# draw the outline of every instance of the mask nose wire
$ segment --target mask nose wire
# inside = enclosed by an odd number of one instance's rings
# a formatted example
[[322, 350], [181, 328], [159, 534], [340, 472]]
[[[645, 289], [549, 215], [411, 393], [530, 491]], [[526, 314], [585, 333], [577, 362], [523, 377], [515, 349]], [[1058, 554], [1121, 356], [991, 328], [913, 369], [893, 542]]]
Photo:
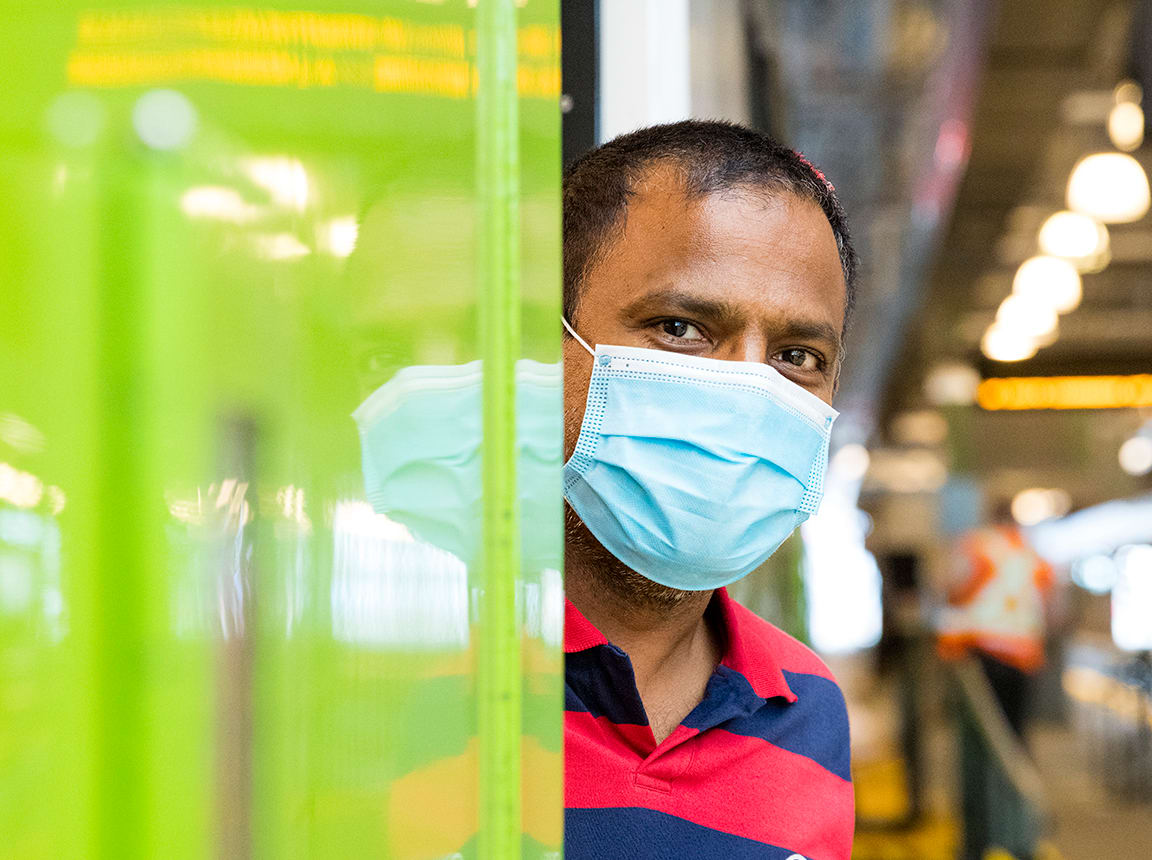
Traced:
[[578, 334], [576, 332], [566, 319], [562, 315], [561, 320], [564, 327], [580, 344], [589, 354], [595, 356], [595, 352], [582, 337]]

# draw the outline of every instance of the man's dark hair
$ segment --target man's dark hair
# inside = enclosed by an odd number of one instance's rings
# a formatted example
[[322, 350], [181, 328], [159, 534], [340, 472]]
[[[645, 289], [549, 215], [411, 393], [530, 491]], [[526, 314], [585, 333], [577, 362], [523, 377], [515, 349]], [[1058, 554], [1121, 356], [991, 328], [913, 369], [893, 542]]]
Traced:
[[783, 146], [764, 134], [730, 122], [688, 120], [670, 124], [648, 127], [618, 137], [576, 159], [565, 169], [563, 182], [563, 303], [565, 315], [573, 324], [583, 280], [622, 227], [627, 205], [639, 181], [654, 167], [662, 163], [674, 164], [681, 175], [684, 193], [690, 198], [737, 188], [796, 194], [820, 205], [835, 235], [846, 285], [845, 328], [855, 300], [857, 259], [851, 243], [845, 215], [833, 187], [822, 174], [798, 153]]

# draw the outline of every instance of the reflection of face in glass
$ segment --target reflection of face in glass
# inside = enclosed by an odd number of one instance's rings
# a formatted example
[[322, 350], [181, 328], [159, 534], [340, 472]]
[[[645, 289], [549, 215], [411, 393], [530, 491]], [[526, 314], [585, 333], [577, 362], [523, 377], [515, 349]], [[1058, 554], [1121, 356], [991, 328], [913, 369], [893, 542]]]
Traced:
[[[406, 367], [368, 397], [353, 414], [361, 436], [366, 495], [374, 511], [406, 526], [416, 538], [452, 553], [471, 567], [479, 558], [482, 535], [482, 442], [483, 372], [480, 360], [461, 365]], [[516, 367], [518, 475], [523, 570], [559, 569], [561, 540], [560, 491], [561, 374], [559, 364], [546, 364], [521, 359]]]

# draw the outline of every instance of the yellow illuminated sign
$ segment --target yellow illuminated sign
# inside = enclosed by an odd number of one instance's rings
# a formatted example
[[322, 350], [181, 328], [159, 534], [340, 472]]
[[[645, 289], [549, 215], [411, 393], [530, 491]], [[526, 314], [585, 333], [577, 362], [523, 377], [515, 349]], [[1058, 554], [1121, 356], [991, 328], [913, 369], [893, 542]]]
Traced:
[[1152, 374], [1133, 374], [1135, 375], [987, 378], [979, 386], [976, 397], [978, 405], [986, 410], [1100, 409], [1146, 407], [1152, 406]]
[[[68, 79], [73, 85], [99, 87], [131, 86], [188, 81], [207, 81], [260, 86], [365, 88], [382, 92], [430, 95], [458, 99], [470, 98], [476, 92], [475, 31], [458, 25], [424, 25], [396, 18], [365, 15], [242, 8], [159, 8], [142, 10], [90, 11], [79, 18], [77, 44], [68, 61]], [[561, 94], [558, 29], [530, 25], [518, 30], [518, 90], [526, 98], [555, 99]]]

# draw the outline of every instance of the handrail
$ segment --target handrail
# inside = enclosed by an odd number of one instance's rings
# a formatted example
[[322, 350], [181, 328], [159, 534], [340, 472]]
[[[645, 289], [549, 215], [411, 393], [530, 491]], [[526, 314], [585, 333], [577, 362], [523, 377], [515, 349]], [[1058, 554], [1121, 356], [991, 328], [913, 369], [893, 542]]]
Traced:
[[960, 689], [976, 721], [976, 725], [993, 751], [997, 760], [1002, 763], [1005, 774], [1017, 792], [1045, 817], [1051, 813], [1042, 778], [1027, 750], [1011, 728], [1002, 710], [996, 701], [990, 686], [979, 665], [974, 660], [962, 660], [952, 666]]
[[957, 691], [965, 839], [964, 858], [980, 858], [988, 848], [999, 847], [1022, 857], [1032, 857], [1051, 817], [1051, 809], [1041, 777], [1025, 747], [1010, 727], [979, 665], [970, 659], [951, 665]]

